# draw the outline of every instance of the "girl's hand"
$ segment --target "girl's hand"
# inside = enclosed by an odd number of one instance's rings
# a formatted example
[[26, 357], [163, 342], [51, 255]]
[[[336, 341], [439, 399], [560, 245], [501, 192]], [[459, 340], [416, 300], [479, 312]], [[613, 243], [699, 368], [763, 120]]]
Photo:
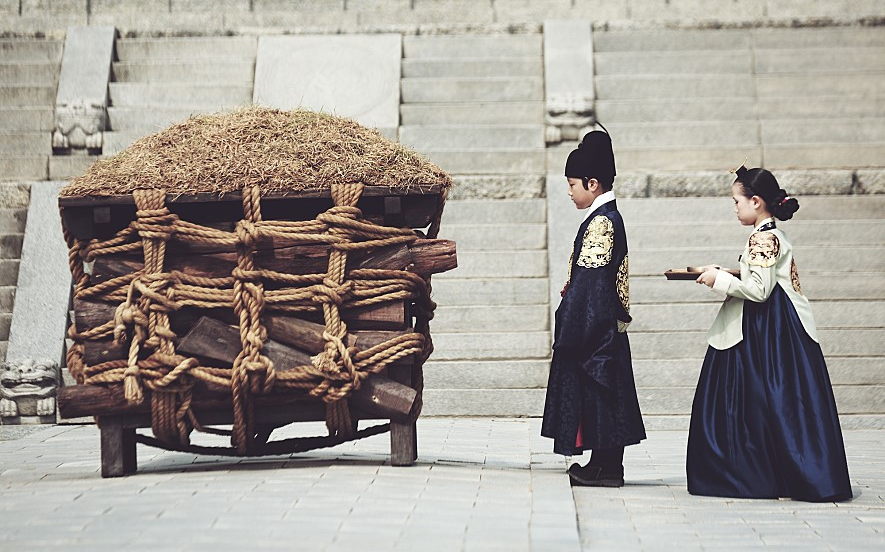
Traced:
[[709, 268], [702, 273], [696, 280], [697, 283], [706, 285], [711, 288], [712, 288], [716, 279], [719, 270], [715, 268]]

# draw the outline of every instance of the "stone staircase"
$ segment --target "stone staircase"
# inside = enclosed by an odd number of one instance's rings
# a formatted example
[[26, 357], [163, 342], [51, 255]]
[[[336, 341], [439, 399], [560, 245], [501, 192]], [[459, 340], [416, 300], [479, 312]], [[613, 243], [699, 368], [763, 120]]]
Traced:
[[[646, 424], [654, 428], [686, 429], [695, 385], [706, 348], [705, 335], [721, 302], [716, 294], [692, 282], [668, 281], [660, 274], [666, 269], [711, 263], [734, 267], [749, 230], [735, 222], [729, 198], [659, 198], [618, 200], [624, 216], [630, 245], [632, 314], [635, 318], [630, 331], [636, 381]], [[840, 413], [846, 427], [880, 426], [885, 420], [885, 254], [885, 196], [832, 196], [800, 198], [801, 207], [792, 221], [778, 223], [793, 241], [803, 292], [811, 299]]]
[[108, 109], [111, 131], [105, 133], [104, 156], [112, 155], [124, 149], [136, 139], [163, 129], [194, 114], [220, 111], [251, 103], [257, 43], [256, 36], [235, 37], [158, 38], [118, 39], [116, 43], [117, 60], [113, 64], [113, 82], [109, 83], [110, 105]]
[[29, 199], [29, 186], [23, 183], [3, 182], [0, 186], [0, 361], [5, 360], [17, 284], [22, 244], [27, 216]]
[[49, 158], [52, 154], [51, 133], [54, 123], [53, 117], [58, 76], [64, 41], [43, 39], [0, 39], [0, 180], [45, 180], [48, 176]]
[[749, 165], [773, 168], [856, 168], [881, 166], [885, 153], [885, 28], [834, 27], [826, 29], [743, 29], [594, 31], [597, 115], [613, 135], [620, 171], [711, 170], [734, 166], [747, 156]]
[[542, 409], [549, 365], [550, 343], [546, 239], [546, 205], [543, 199], [530, 200], [470, 201], [448, 201], [445, 210], [439, 237], [457, 240], [459, 268], [433, 277], [433, 297], [440, 305], [431, 324], [435, 350], [425, 369], [424, 414], [429, 415], [485, 415], [516, 416], [537, 415]]
[[461, 36], [405, 36], [403, 40], [401, 120], [400, 141], [420, 151], [454, 175], [487, 175], [478, 179], [488, 181], [488, 175], [541, 175], [545, 172], [544, 155], [542, 38], [540, 34], [523, 35]]

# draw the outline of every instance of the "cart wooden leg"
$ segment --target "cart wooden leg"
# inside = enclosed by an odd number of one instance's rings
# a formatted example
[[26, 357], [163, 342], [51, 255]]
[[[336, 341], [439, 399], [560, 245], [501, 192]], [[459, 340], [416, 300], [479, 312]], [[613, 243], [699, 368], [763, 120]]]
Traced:
[[122, 427], [123, 468], [124, 474], [134, 474], [137, 470], [136, 435], [136, 429], [129, 427]]
[[[390, 426], [391, 446], [391, 466], [411, 466], [417, 459], [417, 433], [415, 421], [401, 423], [391, 420]], [[406, 385], [412, 386], [411, 366], [393, 366], [388, 369], [389, 377], [393, 380]]]
[[101, 474], [103, 478], [118, 477], [125, 475], [124, 433], [124, 429], [119, 419], [112, 417], [102, 417], [97, 421], [100, 429], [101, 449]]

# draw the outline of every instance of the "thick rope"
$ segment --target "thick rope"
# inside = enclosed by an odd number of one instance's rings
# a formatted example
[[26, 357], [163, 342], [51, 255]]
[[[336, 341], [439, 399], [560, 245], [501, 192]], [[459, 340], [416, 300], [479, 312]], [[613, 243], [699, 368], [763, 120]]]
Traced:
[[[165, 207], [165, 194], [155, 190], [139, 190], [134, 194], [138, 210], [134, 222], [106, 241], [68, 239], [75, 298], [116, 303], [115, 318], [91, 328], [70, 327], [69, 336], [74, 342], [67, 352], [68, 366], [78, 382], [86, 384], [123, 384], [127, 401], [140, 402], [150, 392], [153, 433], [158, 440], [177, 450], [188, 447], [191, 430], [219, 432], [202, 426], [192, 409], [194, 382], [201, 381], [213, 388], [231, 390], [234, 424], [229, 434], [237, 455], [255, 455], [267, 450], [282, 451], [262, 443], [270, 432], [256, 430], [253, 413], [256, 396], [266, 394], [276, 387], [301, 391], [326, 402], [329, 437], [319, 442], [337, 443], [359, 436], [346, 399], [370, 373], [378, 373], [405, 357], [413, 358], [412, 385], [419, 391], [411, 416], [420, 414], [423, 379], [422, 365], [432, 350], [428, 323], [436, 306], [430, 299], [429, 281], [405, 270], [347, 269], [348, 257], [392, 245], [413, 243], [418, 235], [412, 230], [381, 226], [365, 222], [357, 205], [363, 188], [360, 184], [332, 185], [333, 207], [309, 221], [262, 221], [259, 189], [252, 184], [243, 190], [243, 217], [232, 233], [180, 220]], [[202, 366], [197, 359], [177, 355], [174, 344], [177, 337], [170, 327], [170, 316], [184, 307], [203, 309], [232, 308], [239, 322], [241, 352], [230, 367]], [[325, 348], [307, 365], [277, 370], [262, 352], [268, 336], [260, 318], [266, 311], [280, 313], [323, 313]], [[341, 310], [399, 300], [414, 302], [415, 330], [365, 350], [346, 346], [347, 326], [341, 318]], [[321, 246], [329, 249], [327, 273], [298, 275], [264, 269], [256, 264], [255, 251], [269, 240], [279, 244]], [[236, 252], [236, 266], [228, 276], [202, 277], [163, 269], [169, 243], [215, 252]], [[145, 260], [142, 269], [93, 284], [84, 268], [102, 256], [141, 252]], [[128, 349], [126, 357], [89, 366], [84, 363], [85, 342], [111, 338]], [[446, 195], [442, 194], [428, 233], [435, 237]]]

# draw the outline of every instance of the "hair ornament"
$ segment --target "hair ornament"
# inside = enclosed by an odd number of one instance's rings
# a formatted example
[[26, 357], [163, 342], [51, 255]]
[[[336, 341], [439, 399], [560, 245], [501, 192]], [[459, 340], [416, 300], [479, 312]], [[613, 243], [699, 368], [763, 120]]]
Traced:
[[744, 161], [738, 166], [733, 168], [728, 172], [735, 174], [738, 180], [743, 180], [743, 178], [746, 174], [748, 170], [746, 166], [747, 160], [749, 159], [745, 157]]

